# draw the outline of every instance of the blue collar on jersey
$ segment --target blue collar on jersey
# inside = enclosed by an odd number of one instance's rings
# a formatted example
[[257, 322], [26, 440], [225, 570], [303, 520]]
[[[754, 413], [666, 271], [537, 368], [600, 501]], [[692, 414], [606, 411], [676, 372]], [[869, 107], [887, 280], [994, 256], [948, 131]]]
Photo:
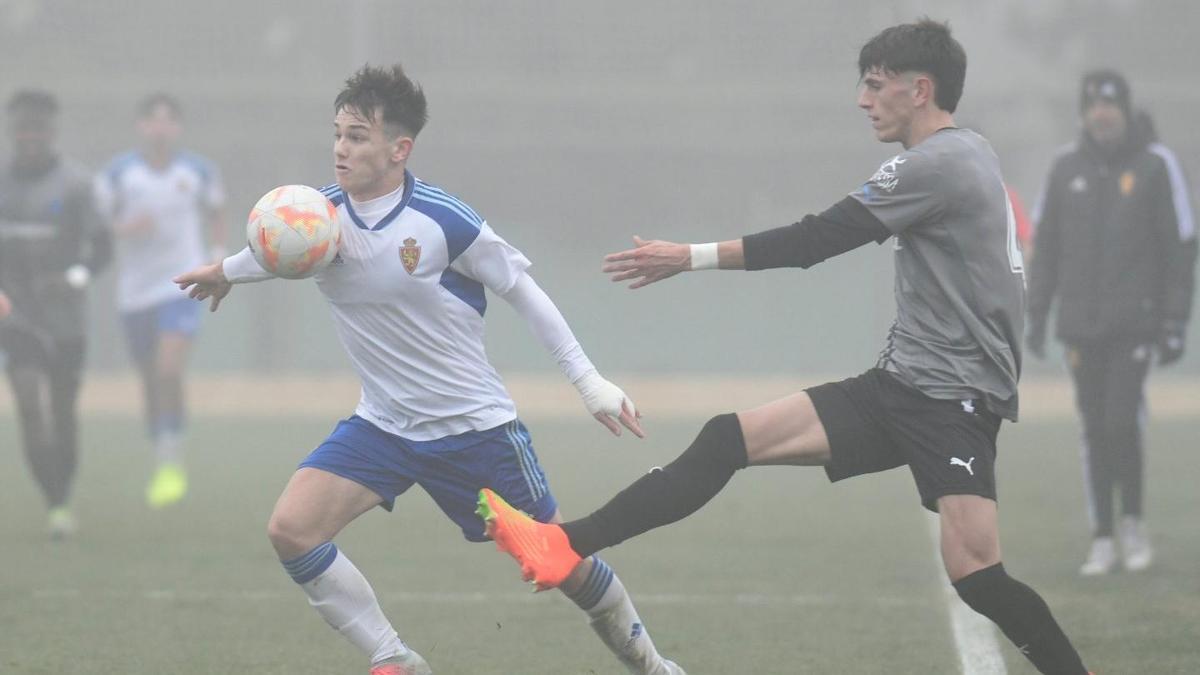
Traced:
[[415, 178], [406, 168], [404, 176], [404, 191], [400, 202], [373, 227], [368, 227], [359, 217], [354, 210], [348, 195], [344, 203], [350, 217], [357, 227], [366, 230], [378, 231], [390, 224], [409, 203], [415, 186]]

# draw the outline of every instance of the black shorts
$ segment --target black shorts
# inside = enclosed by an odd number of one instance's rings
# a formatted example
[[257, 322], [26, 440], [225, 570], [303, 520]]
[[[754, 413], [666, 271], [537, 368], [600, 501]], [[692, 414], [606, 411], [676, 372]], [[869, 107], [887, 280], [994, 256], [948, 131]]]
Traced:
[[995, 473], [996, 443], [1001, 418], [985, 409], [980, 401], [933, 399], [904, 383], [892, 374], [881, 369], [872, 369], [861, 375], [838, 382], [824, 384], [807, 389], [830, 442], [831, 459], [826, 468], [827, 476], [833, 481], [908, 465], [915, 480], [922, 504], [936, 513], [938, 497], [968, 493], [996, 500]]

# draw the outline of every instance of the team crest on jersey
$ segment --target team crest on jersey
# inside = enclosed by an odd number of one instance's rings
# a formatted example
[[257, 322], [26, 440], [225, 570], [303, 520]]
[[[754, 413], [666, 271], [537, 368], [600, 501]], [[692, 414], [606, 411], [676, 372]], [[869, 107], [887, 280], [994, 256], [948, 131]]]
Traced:
[[1129, 197], [1133, 192], [1135, 185], [1135, 177], [1133, 171], [1126, 171], [1119, 177], [1119, 183], [1120, 191], [1123, 197]]
[[404, 244], [399, 251], [400, 257], [404, 268], [410, 275], [414, 273], [419, 261], [421, 250], [414, 238], [410, 237], [404, 240]]
[[869, 182], [874, 184], [883, 190], [890, 193], [894, 190], [898, 183], [897, 169], [899, 165], [907, 161], [898, 155], [883, 163], [877, 171], [872, 177]]

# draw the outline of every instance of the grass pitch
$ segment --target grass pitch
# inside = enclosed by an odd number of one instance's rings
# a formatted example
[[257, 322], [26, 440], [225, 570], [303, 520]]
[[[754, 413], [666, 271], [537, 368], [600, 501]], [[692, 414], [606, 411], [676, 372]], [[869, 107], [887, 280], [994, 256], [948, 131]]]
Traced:
[[[45, 538], [43, 509], [18, 449], [13, 418], [0, 416], [0, 552], [0, 673], [233, 674], [366, 673], [361, 657], [313, 612], [276, 561], [264, 534], [267, 515], [296, 463], [330, 431], [334, 421], [272, 417], [251, 420], [206, 418], [193, 422], [188, 451], [192, 492], [178, 508], [151, 513], [141, 501], [151, 457], [139, 423], [126, 418], [87, 418], [83, 432], [83, 455], [75, 502], [82, 532], [70, 541], [54, 543]], [[630, 590], [659, 648], [693, 673], [829, 673], [950, 674], [960, 672], [926, 518], [905, 469], [830, 486], [820, 470], [775, 467], [743, 471], [715, 501], [687, 520], [626, 543], [604, 554]], [[1100, 673], [1199, 673], [1200, 531], [1196, 526], [1196, 419], [1161, 421], [1150, 424], [1148, 513], [1160, 560], [1148, 573], [1084, 580], [1074, 574], [1087, 545], [1075, 422], [1067, 420], [1004, 425], [999, 461], [1002, 528], [1007, 569], [1043, 593], [1092, 669]], [[398, 500], [395, 514], [376, 509], [346, 530], [337, 543], [367, 575], [402, 637], [425, 656], [439, 674], [555, 675], [623, 672], [590, 632], [581, 613], [558, 593], [530, 594], [512, 563], [487, 544], [469, 545], [423, 492], [416, 488]], [[650, 439], [613, 438], [582, 414], [568, 421], [527, 420], [551, 484], [568, 518], [594, 508], [649, 467], [670, 460], [689, 442], [704, 419], [647, 423]], [[1010, 674], [1035, 672], [1001, 637]]]

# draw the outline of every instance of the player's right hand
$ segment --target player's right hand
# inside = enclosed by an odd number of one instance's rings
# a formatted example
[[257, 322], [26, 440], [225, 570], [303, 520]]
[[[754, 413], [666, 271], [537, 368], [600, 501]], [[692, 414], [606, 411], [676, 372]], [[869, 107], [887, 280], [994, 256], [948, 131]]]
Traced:
[[232, 285], [224, 275], [222, 261], [210, 264], [202, 265], [189, 272], [180, 275], [174, 278], [173, 282], [179, 285], [181, 290], [189, 290], [188, 296], [199, 301], [211, 298], [210, 311], [215, 312], [223, 298], [230, 292]]
[[0, 291], [0, 320], [7, 318], [12, 313], [12, 303], [6, 294], [2, 291]]
[[606, 255], [604, 259], [603, 272], [612, 274], [612, 281], [616, 282], [632, 279], [638, 279], [628, 287], [634, 289], [668, 278], [691, 268], [691, 250], [689, 245], [657, 240], [644, 240], [635, 235], [634, 240], [636, 248]]

